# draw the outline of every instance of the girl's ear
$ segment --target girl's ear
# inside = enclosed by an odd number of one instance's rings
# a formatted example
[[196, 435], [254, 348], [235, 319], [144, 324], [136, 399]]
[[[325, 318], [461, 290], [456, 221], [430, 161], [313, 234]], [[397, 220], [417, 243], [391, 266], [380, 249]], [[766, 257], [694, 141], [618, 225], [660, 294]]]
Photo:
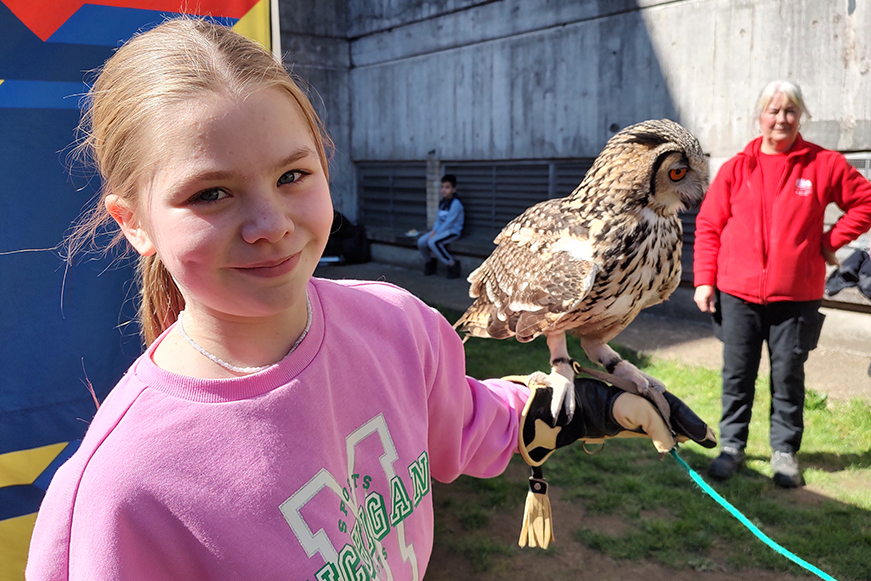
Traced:
[[147, 233], [127, 203], [118, 196], [113, 194], [106, 195], [104, 203], [107, 210], [112, 217], [119, 225], [124, 235], [137, 252], [143, 256], [150, 256], [156, 253], [156, 249]]

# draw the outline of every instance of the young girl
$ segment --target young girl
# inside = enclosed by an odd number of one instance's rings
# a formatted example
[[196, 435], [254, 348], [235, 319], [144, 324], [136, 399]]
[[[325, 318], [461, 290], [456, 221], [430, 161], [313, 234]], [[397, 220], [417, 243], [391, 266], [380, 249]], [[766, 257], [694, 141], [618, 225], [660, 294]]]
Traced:
[[27, 573], [29, 579], [305, 579], [422, 578], [431, 550], [433, 524], [430, 477], [449, 482], [461, 473], [490, 477], [501, 472], [517, 447], [517, 427], [527, 390], [507, 381], [480, 382], [464, 377], [464, 351], [456, 333], [441, 316], [402, 290], [382, 283], [315, 280], [311, 277], [327, 241], [332, 219], [323, 128], [310, 103], [276, 59], [256, 44], [223, 27], [192, 19], [170, 21], [131, 40], [107, 62], [91, 92], [86, 141], [103, 179], [103, 202], [90, 223], [94, 228], [111, 217], [140, 256], [141, 323], [148, 348], [102, 404], [77, 454], [58, 471], [41, 508], [33, 537]]
[[463, 347], [456, 333], [440, 315], [404, 291], [383, 283], [320, 280], [311, 277], [328, 237], [332, 219], [323, 128], [310, 103], [278, 62], [264, 49], [228, 29], [199, 20], [179, 18], [132, 39], [108, 61], [93, 88], [85, 120], [87, 143], [103, 179], [102, 201], [79, 240], [111, 220], [140, 256], [141, 324], [148, 347], [102, 404], [76, 454], [56, 473], [38, 515], [27, 570], [28, 579], [421, 579], [431, 552], [434, 519], [429, 477], [448, 482], [462, 473], [485, 477], [501, 473], [517, 448], [519, 415], [529, 394], [524, 386], [501, 380], [478, 381], [465, 376]]

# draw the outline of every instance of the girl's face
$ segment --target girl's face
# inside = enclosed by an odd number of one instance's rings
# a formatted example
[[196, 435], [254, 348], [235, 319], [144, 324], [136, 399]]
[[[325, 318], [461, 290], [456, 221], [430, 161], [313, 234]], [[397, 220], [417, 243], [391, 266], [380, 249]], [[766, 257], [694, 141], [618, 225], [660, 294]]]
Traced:
[[789, 150], [797, 137], [801, 113], [798, 107], [794, 104], [782, 93], [776, 93], [762, 112], [759, 119], [760, 126], [763, 136], [763, 141], [775, 152], [783, 152]]
[[157, 162], [152, 181], [143, 188], [139, 204], [121, 227], [139, 253], [146, 255], [156, 252], [177, 283], [185, 299], [186, 308], [225, 317], [268, 317], [305, 304], [304, 291], [327, 242], [333, 215], [328, 183], [309, 126], [293, 99], [283, 89], [269, 88], [255, 93], [243, 101], [215, 94], [172, 108], [173, 122], [163, 134], [153, 136]]

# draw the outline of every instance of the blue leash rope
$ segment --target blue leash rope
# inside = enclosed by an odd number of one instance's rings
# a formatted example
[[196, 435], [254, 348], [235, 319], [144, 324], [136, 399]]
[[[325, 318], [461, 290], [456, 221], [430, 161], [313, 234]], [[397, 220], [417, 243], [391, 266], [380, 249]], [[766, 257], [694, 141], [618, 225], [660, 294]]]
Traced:
[[807, 570], [828, 581], [837, 581], [836, 579], [777, 544], [754, 525], [740, 512], [713, 489], [678, 455], [675, 447], [670, 452], [680, 466], [684, 468], [696, 484], [707, 494], [723, 507], [756, 536], [775, 551]]

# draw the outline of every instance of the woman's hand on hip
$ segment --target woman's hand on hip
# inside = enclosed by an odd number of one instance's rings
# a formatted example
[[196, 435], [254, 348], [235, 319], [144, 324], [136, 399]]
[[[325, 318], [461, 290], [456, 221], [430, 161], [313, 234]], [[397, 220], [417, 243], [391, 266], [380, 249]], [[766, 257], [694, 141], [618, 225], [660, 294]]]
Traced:
[[825, 259], [827, 264], [838, 267], [840, 266], [840, 263], [836, 256], [835, 251], [832, 250], [826, 247], [825, 242], [821, 246], [821, 250], [822, 254]]
[[695, 288], [694, 300], [701, 312], [714, 313], [715, 309], [715, 302], [714, 298], [715, 294], [713, 285], [701, 285]]

